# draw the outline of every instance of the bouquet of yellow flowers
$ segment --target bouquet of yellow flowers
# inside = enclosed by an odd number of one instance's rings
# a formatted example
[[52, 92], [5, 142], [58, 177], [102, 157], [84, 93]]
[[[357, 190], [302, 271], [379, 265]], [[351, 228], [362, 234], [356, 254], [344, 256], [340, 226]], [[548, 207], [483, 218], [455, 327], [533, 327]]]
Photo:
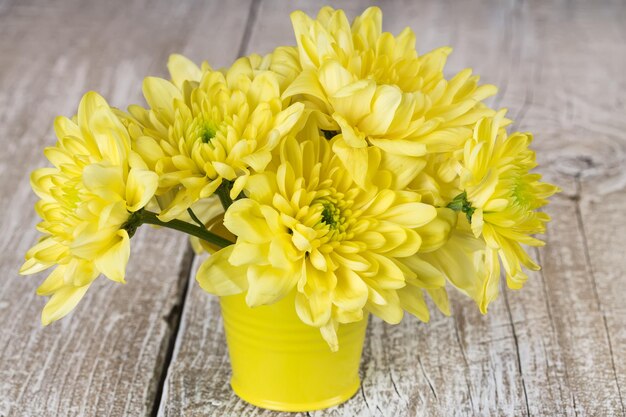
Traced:
[[415, 34], [408, 28], [396, 36], [382, 30], [382, 12], [370, 7], [350, 24], [343, 11], [324, 7], [315, 19], [299, 11], [291, 15], [297, 46], [281, 46], [266, 56], [252, 55], [238, 59], [229, 68], [214, 69], [205, 62], [199, 66], [179, 54], [171, 56], [168, 63], [171, 80], [149, 77], [142, 84], [147, 106], [131, 105], [126, 112], [110, 107], [102, 96], [90, 91], [81, 100], [76, 117], [57, 117], [54, 126], [58, 142], [44, 153], [53, 166], [33, 171], [31, 178], [42, 237], [27, 253], [21, 274], [31, 274], [55, 267], [36, 292], [50, 297], [41, 317], [46, 325], [70, 313], [99, 275], [123, 284], [133, 235], [143, 223], [172, 228], [191, 235], [194, 249], [211, 253], [198, 270], [196, 280], [205, 291], [220, 296], [243, 294], [249, 307], [271, 304], [295, 294], [293, 308], [302, 322], [317, 329], [333, 351], [339, 349], [337, 333], [339, 326], [360, 321], [369, 312], [392, 324], [400, 322], [405, 311], [428, 322], [427, 296], [444, 315], [450, 312], [446, 288], [454, 287], [474, 300], [483, 314], [498, 294], [501, 269], [510, 288], [521, 289], [527, 277], [523, 269], [540, 269], [524, 248], [544, 244], [533, 235], [543, 233], [550, 216], [539, 210], [559, 188], [540, 181], [529, 133], [508, 133], [506, 111], [491, 108], [482, 101], [496, 93], [496, 87], [482, 84], [469, 68], [447, 79], [442, 72], [451, 48], [443, 47], [419, 56], [415, 49]]

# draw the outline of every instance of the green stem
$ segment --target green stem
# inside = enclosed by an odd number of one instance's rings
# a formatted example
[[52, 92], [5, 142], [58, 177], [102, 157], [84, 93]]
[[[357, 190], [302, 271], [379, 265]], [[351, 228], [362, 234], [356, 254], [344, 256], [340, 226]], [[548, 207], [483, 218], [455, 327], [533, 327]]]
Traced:
[[229, 208], [232, 203], [232, 201], [229, 196], [222, 192], [218, 192], [215, 194], [217, 194], [223, 207], [225, 211], [226, 210]]
[[194, 222], [196, 222], [200, 227], [205, 228], [205, 226], [202, 222], [196, 215], [191, 208], [188, 208], [187, 211], [190, 216]]
[[166, 222], [159, 220], [156, 213], [146, 211], [142, 211], [140, 218], [141, 223], [156, 225], [180, 231], [190, 235], [194, 236], [223, 248], [233, 244], [234, 243], [213, 233], [203, 228], [181, 220], [176, 219]]
[[221, 184], [215, 192], [219, 198], [222, 205], [225, 211], [232, 205], [233, 201], [230, 197], [230, 192], [232, 188], [233, 182], [228, 180], [223, 180]]

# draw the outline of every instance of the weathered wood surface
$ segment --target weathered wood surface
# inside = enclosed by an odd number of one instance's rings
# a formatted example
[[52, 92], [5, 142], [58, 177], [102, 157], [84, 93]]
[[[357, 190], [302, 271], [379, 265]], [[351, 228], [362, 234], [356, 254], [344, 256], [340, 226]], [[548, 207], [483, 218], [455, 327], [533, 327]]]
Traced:
[[[626, 2], [458, 1], [403, 1], [383, 2], [385, 28], [395, 33], [409, 25], [418, 33], [418, 49], [423, 52], [444, 44], [456, 48], [448, 63], [450, 73], [470, 65], [484, 80], [501, 87], [495, 105], [508, 107], [518, 129], [536, 132], [535, 146], [546, 177], [564, 189], [547, 211], [554, 217], [547, 235], [548, 246], [537, 252], [544, 269], [532, 275], [523, 291], [505, 291], [491, 307], [489, 316], [481, 316], [472, 302], [453, 293], [453, 317], [435, 314], [428, 325], [411, 318], [394, 327], [374, 320], [370, 323], [362, 368], [363, 388], [346, 404], [310, 416], [625, 416], [626, 376], [626, 229], [623, 218], [626, 210]], [[0, 416], [79, 415], [104, 416], [268, 416], [281, 415], [248, 406], [233, 395], [227, 384], [230, 372], [217, 301], [194, 285], [190, 256], [183, 239], [144, 229], [134, 243], [127, 286], [102, 282], [71, 317], [45, 330], [36, 322], [44, 301], [33, 295], [37, 279], [15, 276], [22, 255], [34, 238], [35, 216], [29, 208], [36, 199], [28, 191], [27, 171], [42, 164], [41, 146], [52, 141], [51, 124], [54, 114], [71, 114], [84, 90], [95, 88], [117, 105], [139, 99], [141, 77], [147, 74], [164, 75], [166, 55], [175, 50], [218, 66], [230, 63], [239, 53], [268, 52], [276, 45], [294, 43], [287, 14], [297, 7], [314, 14], [319, 3], [258, 0], [231, 2], [145, 2], [41, 3], [0, 0], [0, 138], [4, 149], [1, 155], [0, 255], [4, 277], [0, 295]], [[353, 17], [370, 3], [352, 0], [337, 3]], [[173, 358], [168, 353], [175, 340]]]

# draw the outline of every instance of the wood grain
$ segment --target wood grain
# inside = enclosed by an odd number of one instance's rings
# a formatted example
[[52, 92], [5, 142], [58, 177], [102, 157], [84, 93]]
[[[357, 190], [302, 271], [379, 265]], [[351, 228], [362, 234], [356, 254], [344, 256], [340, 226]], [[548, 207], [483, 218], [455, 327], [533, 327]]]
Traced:
[[[536, 252], [544, 268], [531, 276], [523, 291], [505, 291], [483, 317], [470, 301], [451, 291], [453, 317], [434, 314], [428, 325], [407, 317], [399, 326], [389, 326], [376, 319], [370, 321], [361, 372], [362, 389], [344, 405], [307, 415], [317, 416], [625, 416], [626, 376], [626, 228], [623, 218], [626, 205], [626, 24], [626, 3], [619, 1], [401, 1], [382, 2], [385, 29], [396, 33], [410, 25], [418, 34], [418, 50], [423, 52], [444, 44], [455, 47], [447, 68], [450, 74], [470, 65], [485, 81], [501, 87], [492, 105], [508, 108], [518, 130], [533, 130], [542, 172], [564, 189], [547, 211], [554, 219], [546, 236], [548, 245]], [[244, 0], [228, 2], [107, 1], [91, 3], [67, 0], [52, 3], [0, 0], [0, 178], [1, 271], [5, 276], [0, 293], [0, 416], [280, 416], [245, 404], [228, 387], [230, 369], [217, 300], [200, 289], [192, 278], [200, 259], [193, 261], [184, 239], [162, 231], [142, 230], [134, 240], [128, 283], [123, 287], [101, 280], [71, 317], [43, 330], [37, 320], [44, 301], [33, 295], [38, 279], [15, 276], [23, 253], [35, 239], [34, 197], [28, 190], [28, 171], [44, 163], [40, 148], [53, 142], [51, 123], [55, 114], [72, 114], [83, 92], [95, 88], [117, 106], [140, 99], [140, 79], [147, 74], [164, 75], [166, 56], [179, 51], [198, 61], [206, 59], [214, 66], [226, 65], [242, 53], [271, 51], [277, 45], [294, 43], [287, 14], [298, 7], [314, 15], [321, 4], [315, 1]], [[366, 1], [350, 0], [335, 2], [352, 17], [371, 4]]]

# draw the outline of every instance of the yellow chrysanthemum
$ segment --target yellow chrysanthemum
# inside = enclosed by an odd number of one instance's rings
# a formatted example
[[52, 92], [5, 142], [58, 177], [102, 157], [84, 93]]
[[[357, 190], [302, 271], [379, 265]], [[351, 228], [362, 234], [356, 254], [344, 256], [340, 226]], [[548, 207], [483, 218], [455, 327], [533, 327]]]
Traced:
[[131, 143], [128, 131], [104, 99], [91, 91], [82, 98], [76, 117], [71, 120], [61, 116], [55, 120], [55, 129], [58, 141], [55, 147], [46, 148], [45, 155], [55, 167], [38, 169], [31, 174], [31, 186], [41, 200], [36, 203], [36, 210], [43, 220], [37, 227], [44, 235], [39, 242], [28, 251], [20, 273], [32, 274], [57, 265], [37, 291], [39, 295], [52, 295], [41, 314], [44, 326], [66, 315], [75, 307], [100, 272], [113, 281], [124, 282], [126, 265], [130, 254], [129, 238], [135, 231], [126, 225], [133, 213], [143, 208], [155, 194], [158, 181], [157, 175], [147, 169], [140, 157], [131, 150]]
[[270, 304], [296, 289], [296, 309], [300, 318], [306, 323], [320, 328], [323, 336], [333, 349], [337, 348], [336, 329], [338, 324], [362, 320], [364, 308], [391, 323], [398, 323], [403, 315], [403, 308], [427, 321], [428, 313], [422, 290], [441, 288], [445, 282], [442, 274], [426, 263], [409, 257], [419, 249], [422, 240], [416, 230], [432, 222], [437, 213], [434, 207], [420, 202], [420, 197], [417, 193], [374, 189], [363, 190], [355, 185], [330, 147], [331, 143], [320, 137], [300, 143], [288, 137], [281, 148], [280, 164], [276, 169], [252, 176], [246, 188], [247, 198], [235, 202], [226, 212], [224, 224], [237, 238], [236, 244], [212, 255], [200, 268], [196, 279], [205, 290], [222, 296], [247, 291], [246, 301], [251, 306]]
[[145, 79], [143, 91], [150, 109], [146, 110], [138, 106], [132, 106], [128, 109], [141, 126], [140, 132], [135, 132], [134, 147], [159, 176], [159, 196], [169, 192], [175, 194], [161, 211], [160, 218], [165, 221], [179, 217], [193, 204], [200, 199], [209, 197], [221, 186], [221, 195], [229, 195], [233, 200], [238, 196], [251, 172], [262, 172], [271, 159], [271, 152], [285, 135], [291, 131], [298, 122], [303, 110], [303, 105], [299, 103], [284, 108], [280, 95], [279, 81], [273, 72], [255, 70], [249, 58], [241, 58], [224, 73], [217, 71], [206, 70], [197, 86], [183, 82], [182, 90], [167, 80], [151, 77]]
[[397, 37], [382, 31], [382, 12], [376, 7], [369, 8], [350, 25], [343, 11], [324, 6], [315, 21], [298, 10], [291, 15], [298, 46], [302, 72], [284, 93], [286, 97], [305, 97], [310, 107], [318, 111], [320, 128], [327, 131], [338, 131], [339, 137], [333, 148], [360, 187], [364, 187], [370, 179], [367, 175], [368, 155], [366, 148], [371, 145], [382, 149], [382, 166], [396, 173], [396, 188], [403, 188], [417, 175], [424, 164], [423, 157], [427, 153], [448, 151], [460, 148], [477, 120], [494, 112], [480, 102], [497, 91], [490, 85], [478, 87], [478, 78], [467, 68], [448, 81], [443, 76], [443, 70], [450, 48], [440, 48], [419, 57], [415, 49], [415, 35], [408, 27]]
[[500, 111], [495, 116], [480, 120], [476, 125], [472, 138], [465, 144], [460, 181], [460, 188], [463, 192], [448, 206], [464, 212], [471, 221], [471, 227], [475, 236], [483, 238], [490, 249], [498, 253], [506, 273], [508, 286], [512, 288], [521, 288], [527, 277], [521, 268], [521, 264], [532, 270], [539, 270], [538, 266], [523, 249], [522, 245], [540, 246], [545, 243], [531, 235], [544, 233], [546, 223], [551, 219], [545, 212], [536, 211], [548, 203], [547, 198], [559, 191], [558, 187], [540, 181], [542, 175], [529, 172], [536, 167], [535, 153], [528, 148], [532, 140], [531, 134], [515, 133], [509, 136], [501, 125], [506, 111]]

